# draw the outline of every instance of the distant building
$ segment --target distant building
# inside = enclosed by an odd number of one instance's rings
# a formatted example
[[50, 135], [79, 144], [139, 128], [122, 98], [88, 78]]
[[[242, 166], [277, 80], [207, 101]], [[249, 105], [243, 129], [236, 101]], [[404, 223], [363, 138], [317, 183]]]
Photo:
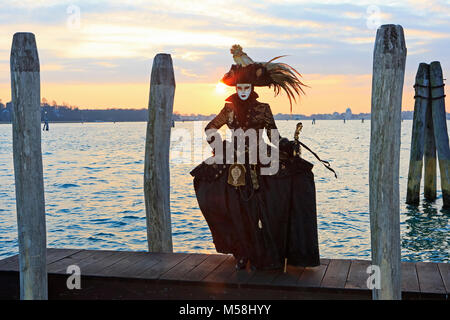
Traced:
[[347, 120], [352, 119], [352, 112], [350, 108], [347, 108], [345, 112], [345, 114], [344, 119]]

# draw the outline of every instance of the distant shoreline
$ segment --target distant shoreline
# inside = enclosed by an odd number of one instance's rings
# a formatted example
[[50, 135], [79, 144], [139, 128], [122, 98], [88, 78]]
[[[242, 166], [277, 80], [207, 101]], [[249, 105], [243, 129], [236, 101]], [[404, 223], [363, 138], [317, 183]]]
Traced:
[[[134, 120], [118, 121], [72, 121], [66, 120], [68, 121], [48, 121], [49, 124], [64, 123], [106, 123], [125, 122], [148, 122], [143, 120], [139, 120], [133, 121]], [[0, 124], [11, 124], [11, 122], [5, 121], [0, 121]], [[41, 121], [41, 125], [42, 124], [45, 122]], [[181, 121], [174, 121], [177, 122], [183, 122]], [[188, 120], [191, 121], [193, 120]]]
[[[134, 122], [146, 122], [148, 121], [138, 120], [135, 121], [131, 120], [126, 120], [122, 121], [82, 121], [84, 122], [78, 121], [48, 121], [49, 124], [68, 123], [107, 123]], [[313, 121], [310, 119], [276, 119], [276, 121]], [[344, 120], [342, 119], [316, 119], [316, 123], [318, 121], [338, 121], [342, 122]], [[185, 122], [202, 121], [210, 121], [208, 120], [174, 120], [175, 123]], [[361, 119], [347, 119], [346, 122], [349, 121], [356, 121], [361, 122]], [[0, 124], [11, 124], [11, 122], [5, 121], [0, 121]], [[363, 119], [366, 121], [370, 121], [370, 119]], [[413, 120], [411, 119], [402, 119], [405, 120]], [[43, 120], [41, 123], [44, 124]]]

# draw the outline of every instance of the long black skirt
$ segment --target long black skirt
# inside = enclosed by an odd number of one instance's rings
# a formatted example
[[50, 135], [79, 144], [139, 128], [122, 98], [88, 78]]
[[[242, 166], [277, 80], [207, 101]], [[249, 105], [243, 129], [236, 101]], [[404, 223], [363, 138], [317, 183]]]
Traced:
[[238, 258], [245, 257], [249, 259], [251, 264], [258, 269], [272, 269], [284, 267], [285, 257], [288, 264], [296, 266], [315, 266], [320, 265], [317, 229], [316, 196], [314, 177], [312, 170], [313, 165], [304, 159], [297, 157], [281, 162], [279, 172], [274, 175], [258, 175], [259, 188], [255, 189], [252, 184], [248, 168], [246, 172], [246, 186], [235, 187], [227, 183], [229, 165], [209, 165], [204, 162], [197, 166], [191, 173], [194, 177], [194, 186], [199, 206], [209, 226], [217, 252], [231, 254]]

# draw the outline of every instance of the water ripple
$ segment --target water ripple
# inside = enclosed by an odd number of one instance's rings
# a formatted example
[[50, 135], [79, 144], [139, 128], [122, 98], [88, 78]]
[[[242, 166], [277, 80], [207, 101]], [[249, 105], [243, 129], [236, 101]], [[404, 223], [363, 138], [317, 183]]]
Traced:
[[[54, 247], [147, 251], [145, 207], [143, 192], [143, 174], [146, 122], [136, 123], [120, 123], [120, 131], [118, 124], [108, 123], [70, 123], [52, 124], [51, 131], [42, 133], [42, 148], [46, 197], [48, 245]], [[323, 159], [329, 161], [338, 174], [337, 180], [309, 152], [303, 151], [304, 158], [313, 163], [316, 186], [319, 239], [321, 256], [329, 258], [370, 259], [370, 242], [368, 166], [370, 139], [370, 122], [348, 121], [343, 125], [341, 121], [317, 121], [315, 126], [305, 121], [302, 133], [304, 142]], [[439, 170], [437, 180], [437, 199], [435, 203], [423, 203], [417, 208], [405, 205], [410, 139], [412, 121], [402, 121], [400, 175], [402, 259], [412, 261], [449, 262], [449, 211], [442, 210]], [[198, 162], [186, 164], [175, 158], [171, 162], [171, 207], [174, 250], [180, 252], [215, 252], [208, 226], [199, 209], [189, 172]], [[13, 162], [12, 157], [12, 134], [11, 125], [0, 125], [0, 178], [2, 182], [0, 218], [0, 259], [18, 252]], [[291, 139], [297, 121], [279, 121], [280, 134]], [[192, 133], [194, 126], [193, 122], [176, 123], [176, 128], [182, 128]], [[201, 159], [200, 148], [194, 148], [194, 158]], [[174, 143], [173, 150], [180, 150], [182, 144]]]

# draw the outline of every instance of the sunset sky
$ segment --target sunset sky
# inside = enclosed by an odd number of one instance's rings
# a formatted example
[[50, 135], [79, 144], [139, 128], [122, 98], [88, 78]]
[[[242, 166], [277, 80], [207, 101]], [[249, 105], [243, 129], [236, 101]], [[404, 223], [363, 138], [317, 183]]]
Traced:
[[[402, 110], [413, 110], [414, 78], [419, 62], [441, 61], [445, 79], [450, 73], [450, 1], [299, 1], [266, 0], [262, 1], [186, 1], [110, 0], [106, 1], [2, 0], [0, 4], [0, 98], [5, 102], [10, 100], [10, 82], [9, 59], [13, 33], [18, 32], [32, 32], [36, 35], [41, 67], [41, 96], [50, 101], [64, 102], [84, 108], [142, 108], [148, 105], [149, 84], [152, 59], [158, 53], [170, 53], [173, 59], [177, 84], [174, 111], [181, 113], [216, 113], [222, 108], [224, 99], [233, 92], [233, 88], [219, 88], [217, 83], [233, 62], [229, 49], [235, 43], [241, 44], [247, 54], [255, 61], [266, 61], [278, 55], [290, 55], [282, 60], [296, 68], [309, 86], [306, 97], [293, 107], [293, 112], [302, 114], [344, 112], [349, 106], [354, 113], [370, 112], [372, 58], [376, 29], [381, 24], [400, 24], [404, 28], [408, 52]], [[289, 103], [284, 94], [274, 99], [272, 90], [258, 87], [259, 100], [270, 103], [274, 113], [289, 113]], [[447, 93], [446, 104], [449, 113], [450, 97]]]

